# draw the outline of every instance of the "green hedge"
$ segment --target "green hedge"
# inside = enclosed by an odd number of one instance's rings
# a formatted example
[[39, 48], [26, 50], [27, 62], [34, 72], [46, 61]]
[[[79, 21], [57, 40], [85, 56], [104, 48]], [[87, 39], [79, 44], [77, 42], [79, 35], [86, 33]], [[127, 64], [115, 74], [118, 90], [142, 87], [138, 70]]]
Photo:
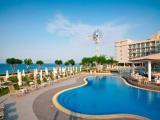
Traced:
[[20, 89], [18, 84], [14, 84], [14, 86], [15, 90], [19, 90]]
[[41, 84], [41, 80], [39, 79], [37, 79], [37, 84]]
[[0, 96], [2, 96], [9, 93], [9, 91], [8, 87], [4, 88], [0, 88]]
[[18, 82], [18, 80], [17, 76], [12, 76], [7, 79], [10, 81], [16, 83]]

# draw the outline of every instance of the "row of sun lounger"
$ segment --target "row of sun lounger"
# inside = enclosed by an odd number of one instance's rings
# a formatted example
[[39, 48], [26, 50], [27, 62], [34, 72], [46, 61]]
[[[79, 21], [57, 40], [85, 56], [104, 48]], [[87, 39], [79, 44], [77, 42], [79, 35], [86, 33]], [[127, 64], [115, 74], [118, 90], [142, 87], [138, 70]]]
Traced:
[[137, 74], [131, 74], [131, 77], [137, 80], [139, 84], [148, 84], [149, 82], [148, 78], [145, 77], [141, 75]]
[[46, 88], [45, 87], [53, 85], [55, 82], [60, 82], [58, 81], [64, 80], [70, 78], [72, 78], [79, 75], [77, 74], [78, 75], [70, 76], [66, 77], [57, 79], [55, 80], [50, 80], [39, 85], [37, 84], [33, 84], [27, 87], [22, 88], [19, 90], [15, 90], [13, 85], [9, 86], [10, 95], [12, 96], [16, 96], [19, 97], [27, 94], [42, 88]]

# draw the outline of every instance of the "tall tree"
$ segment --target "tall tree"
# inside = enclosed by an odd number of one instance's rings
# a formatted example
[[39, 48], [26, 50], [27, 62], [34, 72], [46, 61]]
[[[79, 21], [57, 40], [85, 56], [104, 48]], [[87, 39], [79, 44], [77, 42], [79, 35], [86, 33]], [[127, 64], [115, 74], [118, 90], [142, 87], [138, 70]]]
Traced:
[[110, 58], [106, 60], [106, 63], [110, 65], [112, 69], [113, 65], [118, 64], [118, 61], [114, 60], [113, 57], [110, 57]]
[[55, 59], [55, 64], [56, 64], [58, 68], [58, 73], [59, 71], [60, 64], [61, 66], [63, 63], [63, 61], [59, 59], [57, 59], [56, 61]]
[[40, 70], [41, 65], [45, 63], [41, 60], [37, 60], [36, 63], [38, 67], [38, 70]]
[[59, 66], [59, 65], [63, 64], [62, 60], [58, 59], [56, 61], [55, 59], [55, 64]]
[[67, 61], [63, 64], [66, 66], [70, 65], [69, 64], [69, 62]]
[[14, 74], [14, 72], [18, 64], [22, 64], [22, 60], [14, 58], [7, 58], [6, 61], [6, 63], [11, 65], [12, 70], [12, 74]]
[[26, 65], [28, 73], [30, 71], [28, 70], [30, 65], [33, 64], [32, 59], [30, 58], [26, 59], [28, 58], [24, 59], [24, 64]]
[[72, 59], [71, 59], [68, 61], [70, 65], [74, 66], [75, 65], [75, 61]]
[[93, 63], [93, 61], [91, 57], [84, 57], [81, 61], [81, 65], [86, 66], [84, 67], [88, 67], [92, 65]]

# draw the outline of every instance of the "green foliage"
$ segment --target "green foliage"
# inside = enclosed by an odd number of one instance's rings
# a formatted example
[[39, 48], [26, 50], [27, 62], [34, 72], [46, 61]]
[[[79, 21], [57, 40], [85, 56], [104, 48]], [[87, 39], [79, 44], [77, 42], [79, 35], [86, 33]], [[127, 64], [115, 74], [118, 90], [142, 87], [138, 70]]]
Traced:
[[113, 65], [118, 63], [118, 61], [114, 60], [112, 57], [108, 59], [106, 59], [106, 57], [102, 55], [100, 56], [86, 57], [84, 57], [81, 61], [81, 65], [86, 66], [95, 66], [97, 64], [104, 65], [105, 64], [109, 64]]
[[43, 81], [43, 82], [47, 82], [47, 80], [44, 76]]
[[27, 75], [22, 77], [22, 81], [28, 81], [29, 79], [29, 77]]
[[112, 56], [111, 58], [107, 59], [106, 62], [106, 63], [111, 65], [118, 64], [118, 61], [114, 60]]
[[94, 56], [90, 59], [92, 59], [92, 62], [94, 62], [98, 64], [101, 64], [102, 65], [106, 63], [106, 57], [104, 56]]
[[66, 66], [68, 66], [70, 64], [69, 61], [67, 61], [63, 64]]
[[69, 64], [73, 66], [74, 64], [75, 66], [75, 61], [72, 59], [71, 59], [67, 62], [69, 62]]
[[20, 89], [18, 84], [14, 84], [14, 86], [15, 90], [19, 90]]
[[29, 77], [32, 81], [34, 79], [34, 75], [32, 74], [30, 74]]
[[84, 57], [81, 62], [81, 65], [86, 66], [91, 66], [93, 63], [93, 59], [90, 57]]
[[12, 76], [8, 78], [8, 80], [14, 83], [17, 83], [18, 81], [18, 80], [17, 76]]
[[7, 58], [6, 61], [7, 64], [12, 64], [10, 65], [17, 64], [22, 64], [22, 60], [13, 58]]
[[55, 60], [55, 64], [58, 65], [59, 65], [63, 64], [62, 60], [57, 60], [59, 59]]
[[75, 65], [75, 61], [72, 59], [69, 60], [64, 63], [66, 66], [71, 65], [73, 65], [71, 66]]
[[2, 96], [9, 93], [9, 91], [8, 87], [4, 88], [0, 88], [0, 96]]
[[26, 76], [22, 77], [22, 81], [26, 82], [25, 83], [25, 85], [29, 85], [29, 81], [30, 83], [29, 78], [26, 74]]
[[6, 63], [11, 65], [12, 69], [12, 74], [13, 74], [17, 65], [18, 64], [22, 64], [22, 60], [13, 58], [7, 58], [6, 61]]
[[37, 66], [38, 64], [38, 69], [40, 69], [40, 66], [45, 63], [41, 60], [37, 60], [39, 61], [36, 61]]
[[0, 79], [0, 82], [4, 82], [4, 78], [2, 76]]
[[29, 65], [33, 64], [32, 59], [30, 58], [26, 59], [28, 58], [24, 59], [24, 63], [27, 67], [28, 69]]
[[41, 80], [39, 79], [37, 79], [37, 84], [41, 84]]
[[37, 66], [38, 65], [41, 65], [45, 63], [41, 60], [40, 60], [36, 61]]

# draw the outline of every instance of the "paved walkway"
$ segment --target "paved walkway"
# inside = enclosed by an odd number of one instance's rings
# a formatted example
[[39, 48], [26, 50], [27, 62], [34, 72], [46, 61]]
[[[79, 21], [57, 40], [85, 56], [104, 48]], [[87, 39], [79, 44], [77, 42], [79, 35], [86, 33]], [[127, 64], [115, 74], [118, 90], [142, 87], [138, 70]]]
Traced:
[[77, 82], [74, 82], [74, 83], [70, 80], [68, 81], [72, 82], [72, 84], [68, 85], [70, 84], [54, 89], [55, 90], [50, 90], [42, 94], [35, 99], [33, 106], [33, 110], [39, 120], [82, 120], [82, 119], [71, 116], [66, 115], [57, 109], [55, 107], [52, 102], [52, 98], [54, 94], [55, 94], [59, 91], [63, 89], [77, 85], [82, 84], [84, 81], [81, 80], [85, 77], [83, 76], [81, 77], [77, 77], [73, 79]]
[[[52, 86], [40, 89], [25, 96], [16, 98], [8, 96], [6, 96], [0, 97], [0, 103], [4, 103], [5, 105], [5, 120], [86, 120], [84, 119], [78, 118], [71, 115], [69, 116], [56, 109], [52, 102], [52, 98], [54, 94], [63, 89], [77, 85], [81, 84], [85, 81], [82, 81], [82, 78], [87, 75], [85, 75], [81, 77], [76, 77], [56, 83]], [[132, 119], [128, 119], [122, 118], [124, 119], [113, 119], [116, 120], [134, 120]]]
[[74, 83], [76, 82], [75, 79], [71, 78], [70, 80], [67, 80], [55, 83], [53, 86], [49, 86], [45, 88], [42, 88], [38, 90], [24, 96], [20, 97], [11, 97], [8, 95], [1, 97], [0, 98], [0, 102], [1, 104], [5, 104], [5, 114], [4, 119], [7, 120], [38, 120], [33, 111], [32, 106], [35, 99], [40, 95], [44, 93], [49, 90], [54, 91], [55, 88], [61, 87], [65, 85], [75, 84]]

